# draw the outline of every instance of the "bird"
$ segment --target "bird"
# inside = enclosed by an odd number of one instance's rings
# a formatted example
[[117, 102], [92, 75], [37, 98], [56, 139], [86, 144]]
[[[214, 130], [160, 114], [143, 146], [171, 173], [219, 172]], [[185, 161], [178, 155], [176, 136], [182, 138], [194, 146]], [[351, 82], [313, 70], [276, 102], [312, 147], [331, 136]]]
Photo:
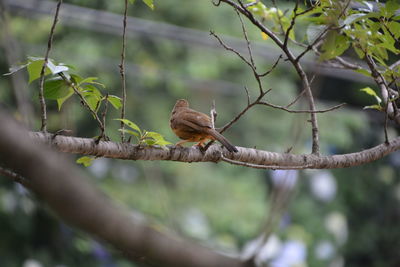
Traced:
[[212, 125], [211, 118], [207, 115], [201, 112], [189, 108], [189, 104], [187, 100], [183, 99], [179, 99], [174, 106], [171, 115], [170, 122], [170, 126], [172, 130], [182, 141], [178, 142], [175, 146], [179, 146], [187, 142], [198, 142], [197, 144], [201, 149], [204, 143], [208, 140], [217, 140], [230, 152], [238, 152], [238, 149], [227, 140], [224, 136], [214, 129]]

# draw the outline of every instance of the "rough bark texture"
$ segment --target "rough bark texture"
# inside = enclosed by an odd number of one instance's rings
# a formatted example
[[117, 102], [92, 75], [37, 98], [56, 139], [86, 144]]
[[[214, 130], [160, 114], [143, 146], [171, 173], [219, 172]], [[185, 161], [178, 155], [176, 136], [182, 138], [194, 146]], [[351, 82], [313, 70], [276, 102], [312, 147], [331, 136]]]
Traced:
[[[0, 160], [1, 166], [21, 175], [30, 182], [30, 188], [64, 221], [114, 245], [132, 259], [150, 263], [154, 266], [183, 266], [198, 267], [221, 266], [246, 266], [240, 260], [228, 257], [203, 247], [161, 233], [149, 226], [138, 222], [115, 206], [82, 175], [73, 164], [66, 160], [62, 154], [51, 150], [39, 142], [51, 141], [51, 136], [34, 133], [29, 138], [29, 133], [15, 122], [11, 120], [0, 111]], [[108, 143], [103, 143], [98, 147], [89, 139], [85, 139], [57, 136], [55, 142], [65, 149], [70, 144], [75, 149], [82, 152], [86, 149], [94, 153], [110, 153], [113, 149], [129, 147]], [[101, 151], [96, 150], [103, 146]]]
[[56, 136], [54, 139], [52, 134], [46, 134], [39, 132], [31, 132], [30, 135], [33, 140], [49, 144], [56, 149], [62, 152], [111, 158], [115, 158], [129, 160], [168, 160], [186, 162], [218, 162], [223, 160], [222, 156], [234, 161], [259, 165], [269, 167], [272, 169], [279, 167], [283, 168], [316, 169], [323, 169], [342, 168], [356, 166], [368, 163], [379, 159], [400, 148], [400, 137], [395, 138], [387, 144], [382, 144], [359, 152], [340, 155], [324, 156], [320, 156], [312, 154], [300, 155], [285, 153], [279, 153], [271, 152], [249, 148], [237, 147], [239, 152], [235, 153], [231, 153], [217, 144], [211, 146], [205, 153], [201, 151], [196, 147], [180, 147], [170, 146], [164, 149], [158, 147], [142, 146], [135, 145], [101, 141], [97, 145], [94, 139], [62, 136]]

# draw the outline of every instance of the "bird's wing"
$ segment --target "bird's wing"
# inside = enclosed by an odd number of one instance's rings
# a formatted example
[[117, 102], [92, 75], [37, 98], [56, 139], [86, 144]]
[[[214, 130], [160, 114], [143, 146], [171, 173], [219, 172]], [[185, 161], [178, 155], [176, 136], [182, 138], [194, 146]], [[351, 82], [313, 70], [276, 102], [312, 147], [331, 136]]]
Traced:
[[206, 114], [202, 113], [189, 109], [187, 109], [183, 114], [183, 120], [184, 120], [189, 123], [194, 124], [198, 127], [201, 127], [212, 128], [211, 119]]

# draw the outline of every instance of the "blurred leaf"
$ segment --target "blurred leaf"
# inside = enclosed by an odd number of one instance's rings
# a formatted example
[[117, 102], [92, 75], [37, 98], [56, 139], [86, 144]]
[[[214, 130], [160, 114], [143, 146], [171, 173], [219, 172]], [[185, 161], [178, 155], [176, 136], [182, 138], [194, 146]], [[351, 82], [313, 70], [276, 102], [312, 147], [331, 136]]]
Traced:
[[85, 99], [88, 104], [93, 111], [97, 112], [100, 107], [100, 106], [102, 99], [94, 95], [90, 94], [90, 95], [85, 96]]
[[64, 102], [70, 98], [74, 93], [73, 89], [71, 88], [69, 88], [69, 92], [66, 96], [62, 98], [58, 98], [57, 101], [58, 106], [58, 110], [61, 110], [61, 108]]
[[262, 32], [261, 31], [261, 36], [263, 40], [267, 40], [269, 37], [266, 33]]
[[112, 104], [112, 106], [116, 109], [118, 109], [122, 107], [122, 99], [120, 97], [113, 95], [109, 95], [107, 98], [108, 102]]
[[86, 167], [90, 166], [95, 158], [93, 157], [88, 156], [84, 156], [79, 158], [75, 161], [77, 162], [75, 163], [82, 164]]
[[379, 105], [382, 101], [381, 99], [372, 88], [368, 87], [364, 87], [366, 88], [360, 89], [360, 91], [367, 93], [367, 94], [372, 96], [375, 97], [375, 98], [377, 101]]
[[388, 27], [391, 33], [393, 33], [396, 39], [397, 37], [397, 40], [400, 36], [400, 23], [395, 21], [391, 21], [388, 23]]
[[131, 4], [134, 4], [135, 0], [129, 0], [130, 5]]
[[342, 54], [349, 48], [350, 44], [349, 40], [346, 36], [342, 35], [335, 31], [330, 31], [332, 32], [329, 32], [321, 48], [323, 52], [320, 57], [321, 60], [327, 60], [332, 59]]
[[44, 88], [44, 97], [48, 99], [56, 100], [62, 98], [63, 98], [68, 95], [70, 91], [70, 87], [69, 86], [64, 80], [60, 78], [55, 78], [57, 79], [53, 79], [45, 81]]
[[97, 77], [90, 77], [86, 78], [80, 81], [79, 84], [91, 84], [98, 85], [104, 88], [105, 88], [105, 85], [101, 83], [97, 82], [94, 82], [99, 78]]
[[147, 144], [152, 145], [156, 145], [165, 146], [169, 144], [171, 144], [171, 142], [166, 141], [162, 135], [156, 132], [146, 132], [145, 136], [148, 137], [149, 137], [155, 141], [153, 142], [147, 142], [147, 139], [146, 142]]
[[[40, 74], [44, 63], [44, 58], [30, 57], [28, 59], [27, 68], [29, 76], [29, 83], [30, 83], [39, 78], [40, 78]], [[70, 70], [67, 66], [63, 65], [55, 65], [51, 59], [48, 59], [48, 60], [44, 75], [46, 76], [50, 74], [56, 74]]]
[[99, 89], [98, 89], [94, 86], [91, 84], [85, 84], [79, 87], [79, 88], [82, 93], [86, 96], [90, 96], [90, 95], [95, 97], [99, 99], [102, 98], [103, 98], [103, 96]]
[[[43, 59], [39, 59], [31, 61], [27, 64], [27, 69], [29, 77], [29, 81], [27, 82], [31, 83], [37, 79], [40, 78], [41, 69], [42, 69], [44, 61]], [[49, 68], [47, 67], [44, 74], [46, 76], [50, 74], [51, 74], [51, 72]]]
[[377, 110], [382, 111], [382, 107], [380, 105], [374, 104], [376, 105], [372, 105], [363, 107], [363, 109], [373, 109]]
[[380, 11], [381, 15], [386, 17], [388, 18], [394, 15], [396, 11], [400, 8], [400, 3], [399, 5], [398, 0], [389, 0], [391, 1], [387, 1], [381, 8]]
[[354, 71], [364, 75], [368, 77], [371, 77], [371, 74], [368, 70], [364, 69], [358, 69]]
[[145, 4], [153, 10], [154, 10], [154, 7], [153, 0], [142, 0]]
[[121, 119], [117, 118], [119, 119], [113, 119], [116, 120], [123, 122], [126, 125], [132, 129], [136, 131], [141, 135], [142, 135], [142, 132], [138, 126], [134, 123], [127, 119]]

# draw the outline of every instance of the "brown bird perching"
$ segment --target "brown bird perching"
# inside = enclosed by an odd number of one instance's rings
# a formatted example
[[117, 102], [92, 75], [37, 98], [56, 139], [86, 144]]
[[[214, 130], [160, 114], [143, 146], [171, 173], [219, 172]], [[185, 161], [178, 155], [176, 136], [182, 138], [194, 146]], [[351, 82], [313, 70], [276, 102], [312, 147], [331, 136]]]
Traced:
[[175, 145], [180, 145], [187, 142], [198, 142], [196, 146], [202, 147], [204, 143], [208, 140], [218, 140], [228, 151], [233, 152], [238, 152], [237, 148], [233, 145], [221, 134], [212, 127], [211, 118], [205, 114], [194, 110], [189, 108], [189, 104], [187, 100], [183, 99], [178, 99], [172, 111], [170, 120], [170, 124], [171, 128], [176, 135], [181, 139], [184, 140], [179, 142]]

